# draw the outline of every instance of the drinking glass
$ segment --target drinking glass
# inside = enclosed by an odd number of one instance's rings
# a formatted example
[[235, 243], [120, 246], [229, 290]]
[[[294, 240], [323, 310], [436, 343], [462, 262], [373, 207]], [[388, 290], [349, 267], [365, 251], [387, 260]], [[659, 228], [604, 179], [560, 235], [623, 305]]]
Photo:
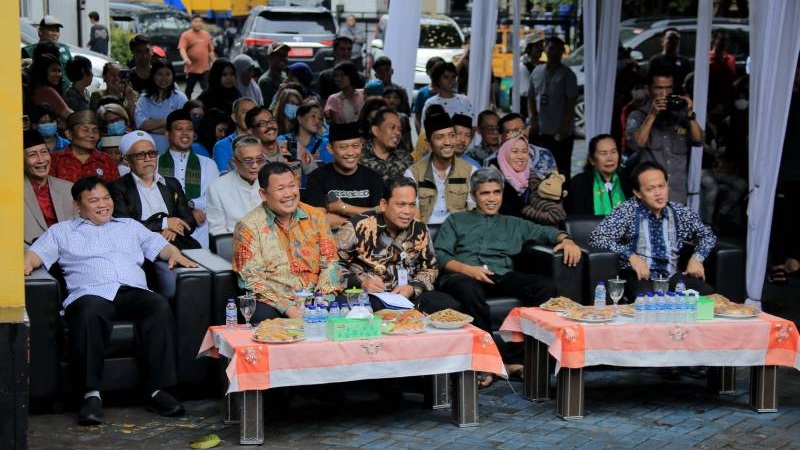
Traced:
[[614, 309], [616, 312], [618, 308], [617, 306], [619, 301], [622, 297], [624, 293], [624, 289], [626, 280], [620, 279], [618, 275], [615, 279], [608, 279], [608, 293], [613, 302]]
[[250, 320], [254, 313], [256, 308], [256, 299], [253, 293], [247, 293], [238, 297], [239, 303], [239, 307], [242, 314], [245, 319], [245, 326], [248, 328], [252, 328], [252, 325], [250, 324]]
[[660, 273], [657, 277], [652, 279], [653, 283], [653, 290], [656, 294], [657, 292], [666, 293], [669, 288], [669, 278], [663, 276]]

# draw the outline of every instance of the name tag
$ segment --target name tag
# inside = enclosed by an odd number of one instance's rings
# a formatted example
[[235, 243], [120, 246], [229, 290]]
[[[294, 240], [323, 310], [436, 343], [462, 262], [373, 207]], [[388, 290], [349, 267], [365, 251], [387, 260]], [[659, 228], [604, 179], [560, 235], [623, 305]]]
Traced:
[[398, 286], [403, 286], [408, 285], [408, 273], [407, 269], [403, 268], [399, 268], [397, 271], [397, 276]]

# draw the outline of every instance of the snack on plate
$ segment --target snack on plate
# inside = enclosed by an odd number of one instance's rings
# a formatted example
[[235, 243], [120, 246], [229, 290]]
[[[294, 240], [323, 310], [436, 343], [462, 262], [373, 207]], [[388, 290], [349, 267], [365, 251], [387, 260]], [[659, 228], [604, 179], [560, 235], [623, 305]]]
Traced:
[[635, 305], [631, 304], [626, 304], [628, 305], [620, 305], [618, 310], [619, 314], [627, 316], [634, 316], [635, 314]]
[[269, 326], [263, 327], [259, 326], [259, 328], [254, 332], [253, 339], [265, 342], [292, 342], [304, 339], [304, 333], [299, 330], [295, 330], [274, 326]]
[[289, 329], [303, 329], [303, 324], [302, 319], [282, 318], [274, 318], [272, 319], [268, 319], [263, 321], [259, 323], [259, 328], [263, 327], [266, 328], [277, 327]]
[[461, 313], [452, 309], [448, 308], [443, 310], [438, 311], [428, 316], [428, 320], [435, 322], [458, 322], [471, 321], [472, 317], [466, 314]]
[[591, 306], [580, 306], [578, 307], [567, 309], [567, 316], [572, 319], [581, 320], [604, 320], [613, 319], [614, 315], [614, 309], [609, 307], [598, 310]]
[[568, 309], [580, 307], [581, 305], [573, 300], [563, 296], [554, 297], [543, 303], [540, 307], [545, 310], [557, 312], [567, 311]]
[[413, 320], [415, 319], [420, 320], [424, 318], [424, 315], [419, 311], [415, 309], [401, 310], [396, 310], [384, 309], [376, 312], [375, 311], [375, 315], [380, 317], [383, 321], [402, 321]]
[[718, 313], [716, 306], [715, 309], [715, 314], [718, 314], [732, 316], [755, 316], [760, 312], [754, 307], [749, 305], [733, 304], [724, 306]]
[[715, 307], [719, 305], [729, 305], [734, 304], [731, 300], [724, 296], [720, 294], [711, 294], [706, 297], [714, 301]]

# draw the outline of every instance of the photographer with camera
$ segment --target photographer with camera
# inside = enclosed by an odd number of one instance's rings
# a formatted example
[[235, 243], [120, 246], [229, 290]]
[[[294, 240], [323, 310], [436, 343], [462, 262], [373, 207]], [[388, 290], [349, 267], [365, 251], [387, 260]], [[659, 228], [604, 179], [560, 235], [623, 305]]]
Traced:
[[703, 131], [697, 121], [693, 109], [693, 103], [690, 97], [674, 95], [673, 75], [667, 71], [653, 71], [648, 76], [647, 90], [651, 100], [641, 108], [631, 113], [627, 122], [627, 141], [632, 150], [638, 153], [640, 161], [656, 161], [666, 169], [670, 180], [669, 200], [685, 204], [687, 200], [687, 179], [690, 150], [693, 145], [700, 145], [703, 141]]

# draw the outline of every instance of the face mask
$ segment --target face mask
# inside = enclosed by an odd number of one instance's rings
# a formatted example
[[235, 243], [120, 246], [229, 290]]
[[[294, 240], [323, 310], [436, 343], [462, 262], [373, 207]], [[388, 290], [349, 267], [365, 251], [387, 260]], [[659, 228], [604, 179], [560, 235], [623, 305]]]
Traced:
[[42, 137], [50, 137], [56, 134], [57, 126], [56, 122], [51, 122], [49, 123], [44, 123], [37, 126], [38, 131]]
[[632, 96], [634, 100], [640, 101], [644, 100], [646, 96], [645, 91], [646, 90], [641, 89], [637, 89], [632, 91]]
[[739, 99], [734, 102], [735, 109], [740, 110], [740, 111], [744, 110], [748, 108], [749, 102], [747, 99]]
[[287, 118], [291, 120], [295, 119], [297, 114], [298, 106], [293, 104], [288, 104], [288, 103], [284, 105], [284, 113]]
[[109, 135], [120, 136], [125, 134], [126, 130], [124, 119], [107, 124], [107, 131]]

